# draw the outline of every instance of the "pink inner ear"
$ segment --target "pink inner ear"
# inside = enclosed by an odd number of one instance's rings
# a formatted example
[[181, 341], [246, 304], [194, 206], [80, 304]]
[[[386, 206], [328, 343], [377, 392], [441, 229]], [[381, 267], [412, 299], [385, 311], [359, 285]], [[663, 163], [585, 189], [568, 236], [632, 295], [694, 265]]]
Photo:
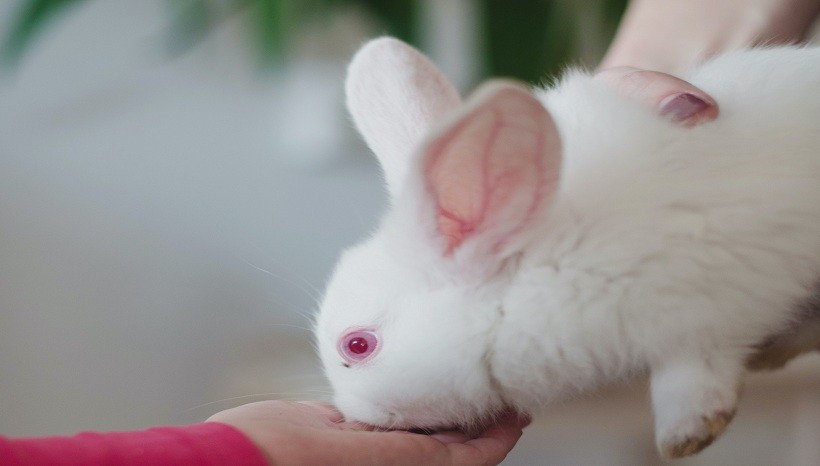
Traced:
[[497, 91], [429, 146], [424, 171], [428, 187], [436, 200], [437, 221], [438, 231], [447, 238], [447, 253], [451, 252], [467, 239], [476, 235], [487, 235], [492, 252], [496, 250], [526, 225], [540, 204], [557, 183], [558, 166], [560, 161], [557, 133], [550, 117], [538, 101], [524, 91], [516, 88], [503, 88]]

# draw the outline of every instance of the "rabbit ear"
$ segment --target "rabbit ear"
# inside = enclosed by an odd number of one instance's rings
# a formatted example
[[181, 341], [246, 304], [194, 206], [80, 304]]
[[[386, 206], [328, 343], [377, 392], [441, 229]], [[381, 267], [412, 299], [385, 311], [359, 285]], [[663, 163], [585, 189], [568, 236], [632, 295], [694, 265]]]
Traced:
[[483, 85], [470, 100], [461, 116], [441, 130], [424, 148], [421, 170], [427, 194], [432, 202], [423, 204], [435, 217], [436, 235], [443, 240], [445, 255], [467, 256], [471, 268], [475, 263], [472, 258], [490, 266], [494, 261], [514, 252], [509, 249], [518, 247], [535, 222], [539, 210], [555, 193], [558, 187], [561, 158], [560, 140], [555, 123], [543, 105], [524, 86], [508, 81], [497, 81]]
[[393, 38], [385, 37], [370, 41], [359, 50], [349, 66], [345, 87], [348, 109], [359, 131], [381, 164], [391, 197], [395, 197], [406, 174], [410, 157], [431, 127], [446, 111], [458, 108], [460, 98], [455, 88], [427, 58], [407, 44]]

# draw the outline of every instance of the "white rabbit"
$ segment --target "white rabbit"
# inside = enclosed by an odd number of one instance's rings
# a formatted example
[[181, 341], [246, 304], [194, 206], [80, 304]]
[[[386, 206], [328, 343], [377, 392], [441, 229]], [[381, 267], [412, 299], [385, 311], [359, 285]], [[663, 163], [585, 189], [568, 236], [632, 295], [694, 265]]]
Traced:
[[496, 81], [482, 86], [466, 104], [433, 64], [412, 48], [394, 39], [381, 38], [364, 45], [350, 65], [346, 88], [349, 111], [383, 168], [392, 205], [372, 237], [344, 253], [330, 282], [316, 322], [316, 340], [338, 406], [345, 417], [388, 428], [475, 428], [507, 408], [530, 414], [548, 402], [625, 377], [649, 373], [658, 447], [665, 456], [683, 456], [699, 451], [721, 434], [735, 411], [744, 364], [754, 345], [791, 325], [820, 275], [820, 49], [783, 48], [754, 50], [721, 57], [683, 76], [719, 101], [721, 117], [692, 129], [674, 124], [582, 72], [569, 72], [553, 89], [530, 91], [510, 81]]

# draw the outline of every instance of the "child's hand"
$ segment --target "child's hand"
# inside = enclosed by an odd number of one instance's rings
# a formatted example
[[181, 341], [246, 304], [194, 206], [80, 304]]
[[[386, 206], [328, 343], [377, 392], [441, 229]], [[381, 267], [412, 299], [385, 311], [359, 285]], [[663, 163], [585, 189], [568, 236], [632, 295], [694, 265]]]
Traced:
[[479, 438], [471, 439], [462, 433], [454, 432], [437, 433], [430, 436], [401, 431], [378, 432], [358, 423], [344, 421], [340, 413], [328, 404], [275, 401], [264, 401], [245, 405], [215, 414], [207, 421], [229, 424], [242, 432], [258, 446], [271, 464], [340, 465], [380, 464], [403, 465], [494, 465], [500, 463], [517, 442], [529, 421], [510, 416], [501, 420], [497, 425], [486, 430]]

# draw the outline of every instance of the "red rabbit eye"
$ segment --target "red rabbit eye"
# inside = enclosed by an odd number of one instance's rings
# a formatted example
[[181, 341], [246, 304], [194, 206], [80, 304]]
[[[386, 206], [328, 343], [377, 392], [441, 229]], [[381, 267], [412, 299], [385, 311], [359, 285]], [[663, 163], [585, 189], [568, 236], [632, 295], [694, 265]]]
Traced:
[[340, 355], [349, 363], [358, 363], [368, 358], [373, 355], [378, 346], [378, 339], [374, 331], [366, 329], [349, 331], [340, 338], [338, 348]]
[[347, 345], [347, 349], [352, 353], [357, 355], [364, 354], [368, 351], [369, 345], [366, 338], [359, 336], [349, 339]]

